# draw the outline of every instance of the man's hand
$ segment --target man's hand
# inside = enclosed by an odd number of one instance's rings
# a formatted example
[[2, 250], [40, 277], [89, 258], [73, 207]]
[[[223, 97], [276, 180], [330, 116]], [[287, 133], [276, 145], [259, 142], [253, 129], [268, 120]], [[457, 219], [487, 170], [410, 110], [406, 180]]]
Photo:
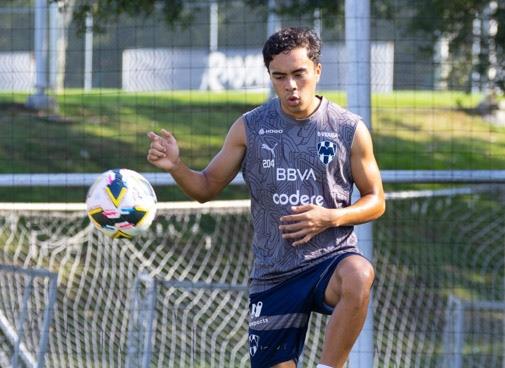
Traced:
[[179, 149], [173, 134], [162, 128], [159, 135], [151, 131], [147, 135], [150, 141], [151, 141], [147, 156], [147, 160], [158, 168], [165, 170], [169, 172], [175, 169], [180, 162]]
[[296, 206], [291, 207], [293, 214], [281, 217], [280, 220], [282, 224], [279, 227], [280, 230], [284, 239], [296, 240], [291, 244], [295, 246], [304, 244], [311, 240], [314, 236], [331, 227], [335, 226], [337, 213], [338, 210], [334, 209], [329, 209], [311, 204]]

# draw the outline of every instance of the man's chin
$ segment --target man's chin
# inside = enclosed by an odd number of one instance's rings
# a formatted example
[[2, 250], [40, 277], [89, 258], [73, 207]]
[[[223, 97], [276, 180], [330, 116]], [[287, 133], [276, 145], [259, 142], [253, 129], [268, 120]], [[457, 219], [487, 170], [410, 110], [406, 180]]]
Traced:
[[302, 110], [302, 107], [300, 102], [295, 103], [297, 104], [287, 102], [287, 103], [284, 104], [284, 107], [285, 111], [294, 112], [298, 112]]
[[300, 109], [302, 103], [300, 100], [292, 101], [288, 101], [290, 100], [286, 101], [285, 105], [292, 109]]

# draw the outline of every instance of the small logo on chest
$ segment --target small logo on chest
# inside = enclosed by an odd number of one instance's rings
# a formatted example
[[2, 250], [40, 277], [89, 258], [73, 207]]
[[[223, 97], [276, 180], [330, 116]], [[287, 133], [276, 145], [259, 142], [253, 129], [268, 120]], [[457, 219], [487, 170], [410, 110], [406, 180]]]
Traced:
[[330, 141], [322, 141], [317, 144], [317, 150], [320, 161], [324, 164], [327, 165], [332, 161], [335, 156], [337, 148], [335, 143]]
[[272, 147], [271, 147], [265, 143], [264, 142], [261, 146], [261, 149], [267, 150], [267, 151], [271, 152], [272, 156], [272, 158], [275, 158], [275, 150], [274, 152], [276, 145], [277, 147], [277, 143]]

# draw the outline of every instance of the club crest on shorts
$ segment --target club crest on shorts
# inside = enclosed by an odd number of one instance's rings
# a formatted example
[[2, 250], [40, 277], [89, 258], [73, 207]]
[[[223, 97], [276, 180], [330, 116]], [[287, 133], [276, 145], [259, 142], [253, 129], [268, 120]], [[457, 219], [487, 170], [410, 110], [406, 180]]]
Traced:
[[258, 349], [259, 343], [259, 337], [258, 335], [250, 334], [249, 337], [249, 350], [251, 357], [255, 355]]
[[336, 153], [336, 145], [334, 142], [328, 141], [322, 141], [317, 144], [317, 150], [319, 157], [320, 160], [323, 164], [328, 165], [333, 159]]

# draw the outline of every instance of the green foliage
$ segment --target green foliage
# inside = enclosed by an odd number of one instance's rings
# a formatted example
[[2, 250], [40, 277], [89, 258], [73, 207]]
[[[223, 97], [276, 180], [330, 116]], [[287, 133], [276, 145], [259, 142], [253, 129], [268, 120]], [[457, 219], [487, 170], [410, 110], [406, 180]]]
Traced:
[[[276, 0], [274, 7], [270, 10], [281, 16], [285, 15], [293, 17], [299, 17], [306, 14], [314, 14], [315, 10], [320, 10], [322, 22], [326, 28], [333, 28], [340, 24], [343, 24], [345, 1], [325, 0]], [[371, 12], [376, 16], [388, 19], [392, 18], [392, 0], [379, 0], [377, 1], [371, 1]], [[266, 11], [268, 2], [264, 0], [245, 0], [245, 3], [252, 8], [258, 8], [263, 7]]]
[[83, 33], [86, 28], [85, 21], [88, 14], [93, 15], [94, 25], [94, 31], [99, 32], [103, 32], [108, 22], [112, 20], [116, 21], [121, 15], [149, 17], [158, 12], [162, 14], [166, 24], [170, 26], [180, 25], [189, 26], [193, 18], [193, 13], [200, 10], [199, 6], [188, 6], [188, 2], [183, 0], [86, 0], [81, 0], [73, 11], [73, 16], [77, 29], [78, 33]]
[[[503, 60], [505, 56], [505, 3], [498, 1], [496, 8], [490, 7], [492, 1], [472, 0], [425, 0], [413, 2], [414, 13], [410, 20], [410, 31], [421, 32], [429, 38], [432, 44], [442, 36], [448, 37], [453, 61], [457, 68], [461, 68], [459, 64], [464, 63], [469, 64], [471, 57], [471, 50], [474, 37], [473, 23], [475, 19], [483, 19], [483, 13], [488, 12], [487, 17], [499, 23], [496, 36], [488, 35], [485, 29], [480, 37], [480, 45], [481, 49], [475, 69], [484, 79], [491, 64], [489, 56], [490, 43], [495, 43], [497, 60]], [[505, 91], [505, 72], [503, 62], [499, 62], [493, 66], [498, 67], [498, 75], [495, 81], [496, 86]]]
[[[93, 15], [95, 31], [104, 31], [105, 27], [109, 21], [115, 20], [122, 15], [150, 17], [157, 11], [162, 14], [166, 24], [171, 27], [178, 26], [189, 26], [197, 13], [208, 7], [210, 1], [156, 0], [81, 0], [76, 6], [73, 12], [74, 19], [78, 32], [82, 33], [85, 29], [85, 20], [88, 13]], [[324, 24], [328, 27], [333, 27], [338, 23], [342, 23], [345, 2], [332, 0], [276, 0], [273, 9], [268, 9], [268, 1], [262, 0], [244, 0], [244, 4], [252, 9], [262, 10], [266, 13], [272, 11], [279, 15], [298, 17], [308, 14], [313, 14], [316, 9], [321, 11]], [[391, 0], [371, 1], [372, 10], [377, 16], [392, 17], [392, 11]], [[229, 6], [230, 0], [215, 0], [224, 7]]]
[[[343, 16], [345, 1], [325, 0], [275, 0], [275, 6], [271, 10], [280, 15], [285, 15], [298, 16], [301, 14], [312, 13], [317, 9], [323, 13], [333, 17]], [[388, 17], [392, 15], [391, 11], [392, 7], [391, 0], [380, 0], [371, 2], [372, 11], [376, 14]], [[245, 3], [249, 5], [252, 8], [266, 6], [269, 2], [262, 0], [245, 0]]]
[[[432, 54], [434, 43], [442, 36], [446, 36], [450, 41], [452, 72], [449, 78], [449, 85], [470, 85], [469, 77], [472, 71], [471, 50], [473, 39], [473, 21], [477, 18], [482, 18], [483, 13], [492, 1], [472, 0], [428, 0], [424, 1], [402, 0], [381, 0], [370, 2], [372, 18], [375, 20], [382, 19], [394, 21], [401, 33], [402, 23], [407, 23], [406, 31], [410, 33], [418, 33], [427, 40], [423, 47], [426, 53]], [[88, 13], [93, 15], [95, 31], [104, 32], [106, 25], [124, 15], [135, 17], [150, 17], [160, 14], [166, 25], [172, 28], [179, 27], [189, 27], [197, 14], [207, 9], [210, 1], [159, 0], [76, 0], [77, 4], [73, 10], [74, 23], [81, 34], [85, 29], [85, 20]], [[343, 23], [345, 1], [325, 0], [276, 0], [272, 8], [268, 8], [270, 2], [263, 0], [244, 0], [245, 6], [266, 14], [270, 11], [295, 19], [306, 16], [312, 16], [317, 8], [321, 13], [321, 19], [327, 32], [339, 28]], [[498, 68], [498, 74], [494, 82], [498, 88], [505, 91], [505, 72], [503, 64], [499, 61], [505, 59], [505, 4], [498, 0], [497, 7], [492, 10], [488, 17], [496, 20], [499, 25], [494, 40], [484, 34], [481, 37], [481, 51], [473, 68], [485, 79], [491, 64], [489, 57], [489, 49], [492, 42], [496, 45], [497, 63], [493, 66]], [[230, 0], [215, 0], [224, 7], [229, 6]], [[54, 0], [64, 3], [73, 3], [67, 0]]]

